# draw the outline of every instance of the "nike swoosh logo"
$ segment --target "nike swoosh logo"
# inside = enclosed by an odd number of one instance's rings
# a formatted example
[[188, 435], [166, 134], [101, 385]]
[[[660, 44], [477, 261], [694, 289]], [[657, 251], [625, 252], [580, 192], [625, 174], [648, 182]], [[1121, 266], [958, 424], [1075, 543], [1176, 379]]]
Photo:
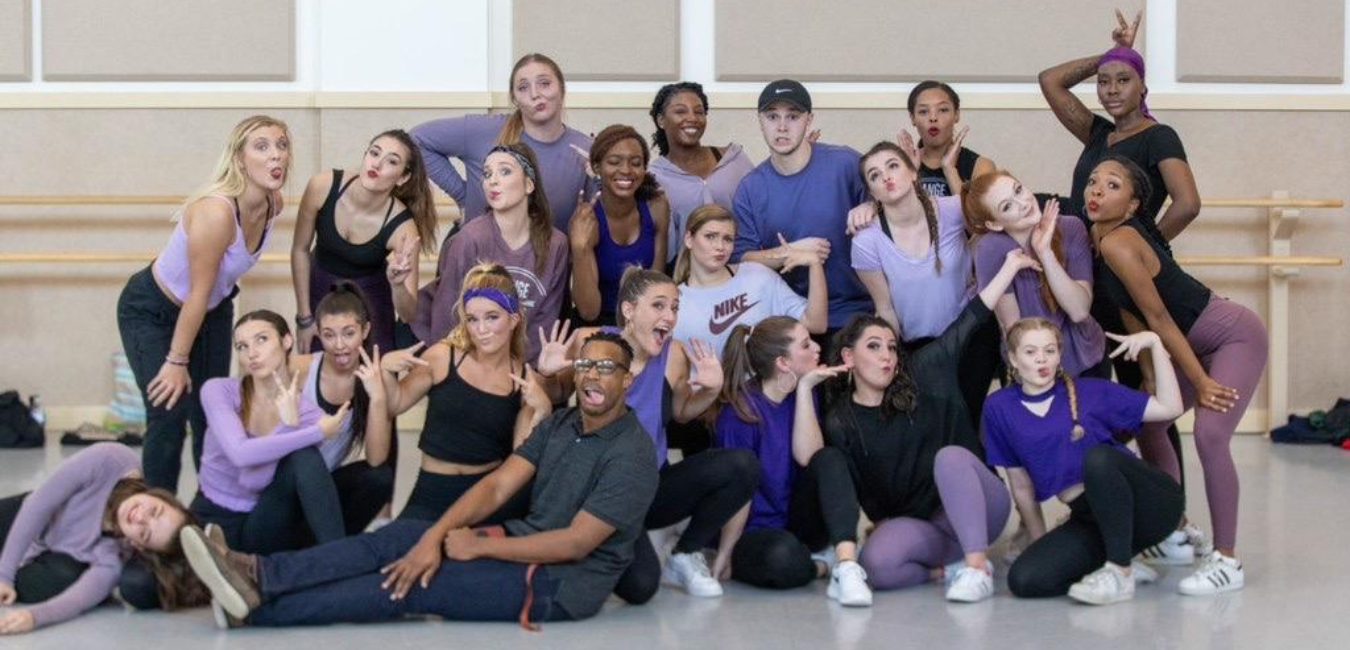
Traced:
[[791, 92], [792, 89], [788, 88], [781, 88], [775, 90], [775, 94], [781, 94], [785, 92]]
[[719, 335], [735, 324], [738, 319], [752, 308], [757, 305], [759, 301], [756, 301], [728, 314], [723, 319], [711, 318], [709, 322], [709, 331], [714, 336]]

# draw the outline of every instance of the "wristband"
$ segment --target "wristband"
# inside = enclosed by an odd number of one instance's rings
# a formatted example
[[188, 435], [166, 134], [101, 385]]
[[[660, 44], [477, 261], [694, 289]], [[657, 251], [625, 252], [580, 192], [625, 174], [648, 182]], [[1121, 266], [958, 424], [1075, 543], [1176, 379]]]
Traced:
[[314, 325], [316, 321], [314, 315], [304, 316], [297, 314], [295, 318], [295, 323], [300, 330]]

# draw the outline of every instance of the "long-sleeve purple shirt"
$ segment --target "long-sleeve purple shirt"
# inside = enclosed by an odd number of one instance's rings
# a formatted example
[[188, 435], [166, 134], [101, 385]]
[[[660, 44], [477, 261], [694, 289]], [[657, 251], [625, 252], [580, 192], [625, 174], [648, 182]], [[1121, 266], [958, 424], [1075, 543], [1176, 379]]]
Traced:
[[689, 215], [700, 206], [714, 204], [733, 212], [735, 193], [742, 179], [755, 169], [755, 165], [739, 144], [732, 143], [728, 145], [711, 173], [705, 178], [685, 171], [664, 156], [655, 157], [650, 164], [650, 170], [660, 185], [670, 204], [670, 221], [668, 235], [668, 255], [673, 260], [683, 246], [683, 235]]
[[[487, 155], [494, 146], [508, 116], [498, 115], [472, 115], [434, 120], [417, 126], [410, 133], [421, 150], [430, 178], [457, 203], [466, 220], [477, 218], [488, 211], [482, 184], [482, 168]], [[539, 141], [522, 132], [520, 140], [532, 149], [539, 163], [539, 172], [552, 211], [555, 227], [565, 233], [571, 216], [576, 207], [578, 194], [589, 185], [586, 170], [588, 152], [592, 142], [591, 138], [568, 126], [562, 136], [553, 142]], [[450, 162], [449, 158], [458, 158], [464, 165], [467, 177], [461, 175]]]
[[117, 443], [99, 443], [79, 452], [61, 464], [46, 481], [25, 498], [6, 539], [0, 557], [0, 581], [13, 585], [19, 568], [43, 552], [50, 551], [65, 554], [89, 566], [74, 583], [55, 597], [28, 607], [37, 628], [65, 621], [99, 604], [109, 596], [118, 582], [122, 567], [120, 542], [102, 531], [103, 516], [111, 493], [118, 480], [141, 468], [137, 452]]
[[259, 494], [271, 483], [279, 460], [294, 451], [319, 444], [325, 437], [317, 424], [323, 415], [319, 408], [307, 400], [300, 399], [298, 426], [292, 427], [281, 423], [269, 434], [255, 436], [247, 431], [240, 418], [241, 398], [241, 381], [233, 378], [216, 378], [207, 381], [201, 388], [201, 402], [208, 422], [199, 477], [200, 490], [214, 504], [236, 512], [251, 512], [257, 502]]

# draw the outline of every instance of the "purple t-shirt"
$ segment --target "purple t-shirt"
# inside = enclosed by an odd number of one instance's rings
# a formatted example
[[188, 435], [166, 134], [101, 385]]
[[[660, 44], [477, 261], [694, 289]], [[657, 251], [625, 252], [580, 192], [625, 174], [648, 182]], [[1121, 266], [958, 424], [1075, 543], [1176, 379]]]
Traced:
[[[1070, 438], [1073, 425], [1066, 384], [1058, 381], [1051, 391], [1034, 397], [1025, 397], [1018, 385], [995, 391], [985, 402], [982, 420], [987, 463], [999, 467], [1021, 467], [1027, 471], [1035, 488], [1036, 499], [1043, 501], [1074, 485], [1082, 483], [1082, 463], [1087, 450], [1100, 445], [1108, 445], [1128, 454], [1130, 450], [1114, 438], [1113, 431], [1139, 429], [1149, 397], [1147, 394], [1102, 379], [1080, 378], [1075, 381], [1079, 421], [1086, 434], [1076, 442]], [[1038, 401], [1053, 400], [1045, 416], [1036, 416], [1022, 402]]]
[[526, 313], [527, 360], [533, 361], [539, 351], [538, 328], [542, 326], [547, 332], [559, 318], [570, 270], [570, 250], [566, 236], [554, 227], [548, 246], [548, 258], [542, 274], [536, 273], [536, 259], [532, 243], [527, 242], [515, 251], [507, 246], [495, 218], [490, 217], [469, 222], [451, 239], [443, 250], [438, 265], [437, 278], [419, 290], [416, 317], [411, 326], [415, 335], [429, 345], [444, 339], [458, 322], [454, 306], [459, 297], [465, 274], [481, 261], [502, 264], [512, 276]]
[[893, 305], [901, 326], [902, 338], [909, 340], [938, 336], [953, 322], [974, 294], [971, 265], [960, 202], [957, 197], [935, 197], [938, 226], [938, 252], [943, 266], [940, 275], [935, 268], [932, 246], [921, 259], [908, 257], [884, 231], [879, 220], [853, 237], [852, 245], [852, 266], [859, 271], [881, 271], [886, 277]]
[[12, 586], [18, 569], [44, 552], [62, 553], [89, 565], [76, 581], [59, 594], [43, 602], [25, 607], [33, 614], [35, 628], [68, 620], [97, 605], [109, 596], [118, 582], [122, 568], [120, 541], [103, 533], [102, 522], [107, 502], [116, 483], [128, 474], [141, 469], [138, 453], [119, 443], [99, 443], [77, 453], [62, 463], [47, 480], [25, 498], [5, 539], [0, 557], [0, 580]]
[[745, 153], [740, 145], [733, 143], [727, 146], [721, 158], [707, 178], [688, 173], [661, 155], [652, 161], [649, 168], [663, 190], [670, 204], [670, 221], [668, 233], [668, 254], [673, 260], [683, 245], [683, 235], [689, 215], [697, 208], [709, 204], [716, 204], [730, 211], [734, 210], [733, 203], [736, 191], [742, 179], [754, 169], [755, 165]]
[[[1071, 376], [1076, 377], [1101, 361], [1104, 353], [1105, 338], [1101, 326], [1090, 316], [1075, 324], [1061, 308], [1052, 313], [1042, 298], [1040, 291], [1040, 274], [1031, 269], [1023, 269], [1015, 277], [1009, 292], [1015, 296], [1021, 318], [1042, 317], [1050, 320], [1058, 326], [1064, 337], [1061, 364]], [[1064, 268], [1072, 279], [1085, 282], [1091, 287], [1093, 280], [1093, 260], [1086, 229], [1077, 217], [1061, 215], [1057, 222], [1065, 258]], [[986, 287], [1004, 264], [1007, 253], [1018, 245], [1011, 236], [1000, 232], [991, 232], [978, 238], [975, 248], [975, 270], [979, 289]]]
[[759, 485], [752, 498], [750, 514], [746, 529], [769, 528], [783, 529], [787, 526], [792, 487], [798, 470], [792, 455], [792, 437], [795, 407], [795, 391], [787, 395], [781, 403], [774, 403], [765, 396], [758, 387], [751, 384], [743, 392], [746, 402], [760, 419], [757, 423], [744, 422], [731, 404], [724, 405], [719, 412], [715, 432], [716, 447], [728, 449], [745, 449], [754, 452], [760, 462], [761, 474]]
[[[742, 180], [734, 199], [734, 211], [738, 228], [732, 261], [737, 263], [746, 252], [774, 248], [780, 245], [779, 234], [789, 242], [806, 237], [823, 237], [831, 243], [831, 253], [825, 265], [829, 299], [829, 328], [840, 328], [855, 314], [872, 312], [874, 308], [867, 292], [851, 268], [848, 237], [846, 233], [848, 211], [864, 201], [865, 189], [858, 169], [860, 154], [850, 147], [817, 143], [812, 146], [811, 158], [803, 169], [790, 176], [781, 175], [768, 159], [759, 165]], [[798, 295], [808, 295], [808, 269], [802, 267], [789, 272], [784, 278]]]
[[[466, 221], [485, 214], [488, 208], [482, 186], [482, 167], [489, 152], [494, 146], [508, 116], [498, 115], [472, 115], [434, 120], [419, 125], [410, 132], [414, 141], [421, 150], [429, 177], [458, 204]], [[553, 215], [555, 227], [565, 232], [582, 188], [588, 188], [587, 157], [577, 151], [573, 147], [589, 153], [591, 138], [568, 126], [563, 135], [552, 143], [539, 141], [522, 132], [520, 140], [532, 149], [539, 163], [539, 170]], [[461, 175], [450, 162], [449, 158], [457, 158], [463, 163], [467, 177]]]

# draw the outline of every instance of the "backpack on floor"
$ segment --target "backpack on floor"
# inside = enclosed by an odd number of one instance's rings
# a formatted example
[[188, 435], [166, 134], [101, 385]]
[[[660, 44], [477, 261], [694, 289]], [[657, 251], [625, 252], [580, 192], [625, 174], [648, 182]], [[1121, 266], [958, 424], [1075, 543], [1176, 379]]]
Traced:
[[16, 389], [0, 393], [0, 448], [26, 448], [39, 447], [44, 444], [44, 429], [32, 416], [29, 406], [20, 396]]

